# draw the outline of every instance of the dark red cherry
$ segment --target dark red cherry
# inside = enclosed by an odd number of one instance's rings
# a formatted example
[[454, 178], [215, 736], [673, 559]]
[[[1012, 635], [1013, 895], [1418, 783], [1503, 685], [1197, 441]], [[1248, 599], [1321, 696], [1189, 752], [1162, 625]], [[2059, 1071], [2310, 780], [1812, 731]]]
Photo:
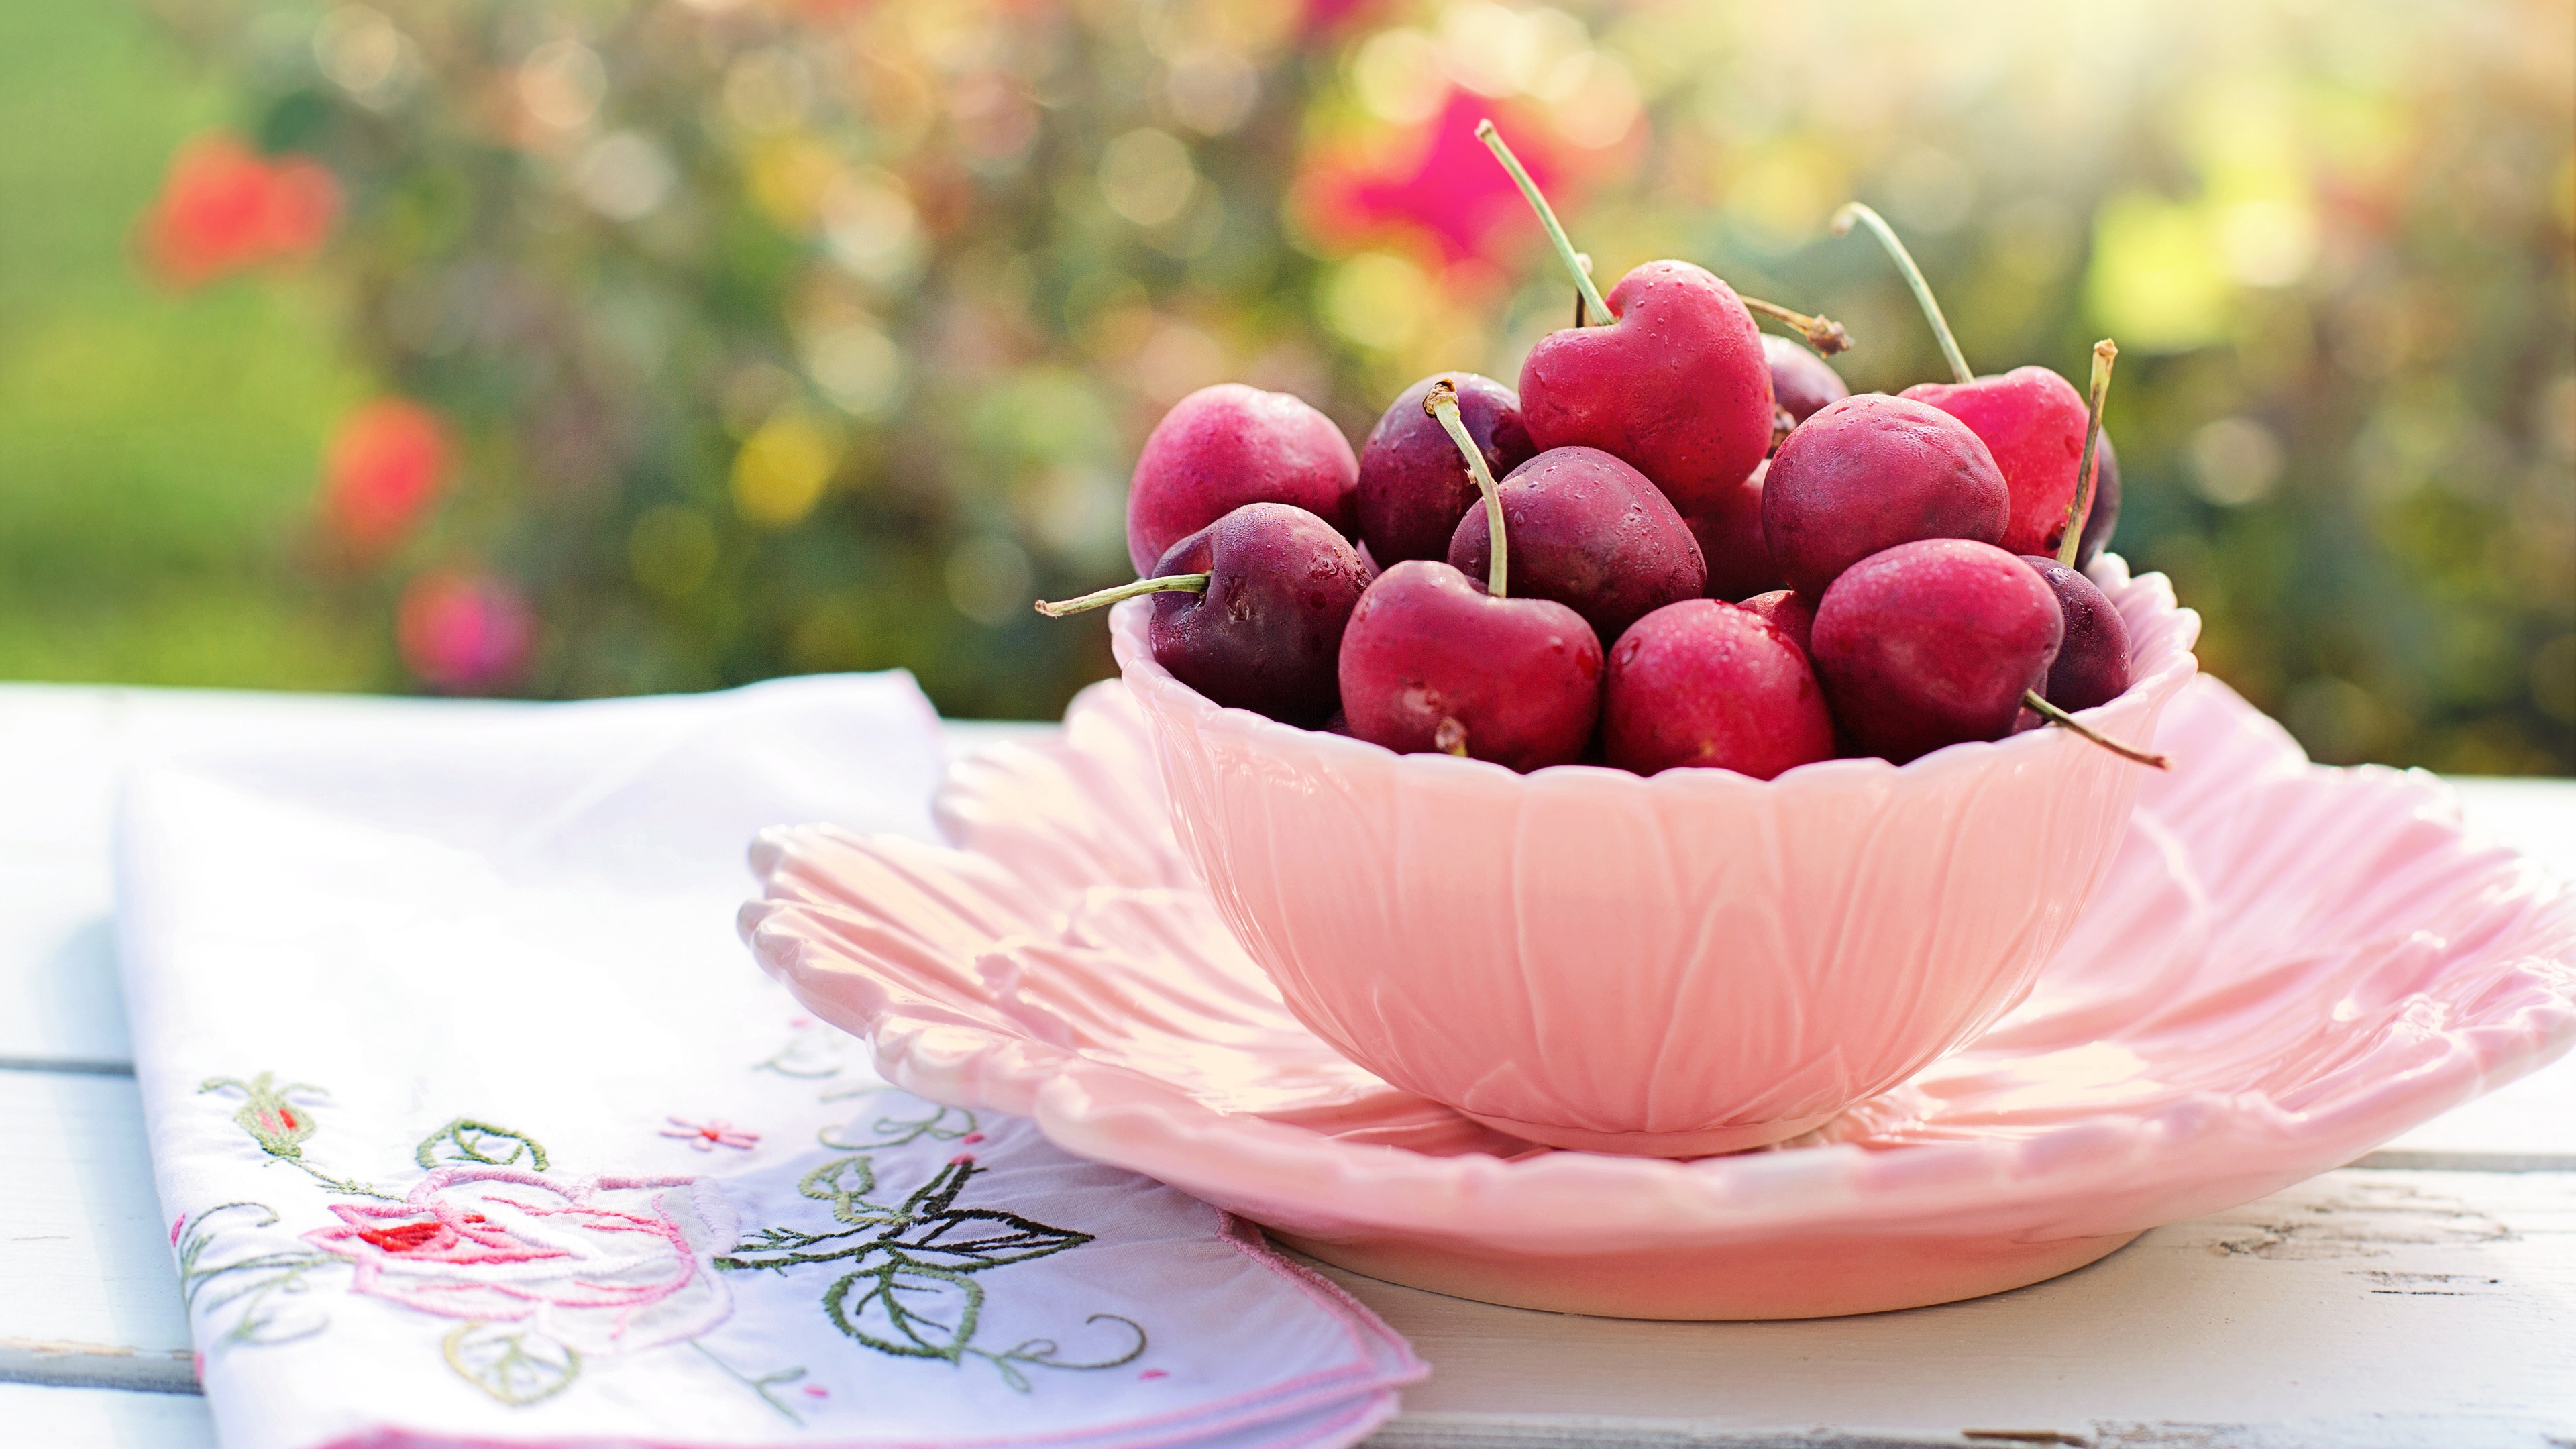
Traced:
[[1771, 379], [1775, 405], [1790, 415], [1792, 423], [1801, 423], [1828, 404], [1850, 395], [1850, 389], [1836, 371], [1812, 351], [1789, 338], [1764, 333], [1761, 343]]
[[1286, 723], [1313, 727], [1335, 713], [1341, 636], [1369, 579], [1358, 551], [1329, 524], [1307, 511], [1277, 502], [1242, 505], [1172, 546], [1147, 579], [1062, 604], [1040, 604], [1040, 611], [1056, 616], [1149, 592], [1155, 596], [1148, 634], [1152, 655], [1173, 676], [1220, 705], [1248, 709]]
[[1933, 538], [1964, 538], [1991, 545], [2002, 536], [2009, 517], [2010, 494], [1984, 443], [1958, 419], [1924, 403], [1865, 393], [1827, 405], [1790, 434], [1768, 468], [1762, 499], [1763, 529], [1769, 552], [1787, 586], [1818, 596], [1845, 568], [1895, 545]]
[[1700, 549], [1707, 575], [1703, 593], [1706, 598], [1736, 601], [1783, 586], [1780, 572], [1770, 557], [1761, 522], [1762, 497], [1770, 463], [1766, 460], [1740, 485], [1725, 492], [1714, 506], [1685, 520]]
[[2063, 639], [2062, 615], [2055, 596], [2036, 572], [2018, 558], [1984, 542], [1937, 537], [1898, 545], [1864, 559], [1839, 575], [1819, 600], [1809, 652], [1838, 722], [1861, 748], [1900, 763], [1961, 741], [1999, 739], [2012, 731], [2025, 694], [2043, 685]]
[[1737, 605], [1694, 598], [1665, 606], [1636, 621], [1610, 651], [1603, 689], [1602, 734], [1606, 763], [1647, 775], [1674, 767], [1716, 767], [1767, 780], [1797, 765], [1834, 757], [1836, 745], [1833, 722], [1804, 651], [1772, 623]]
[[1810, 650], [1816, 609], [1814, 599], [1783, 588], [1744, 599], [1740, 606], [1773, 624], [1804, 651]]
[[1478, 488], [1440, 424], [1425, 413], [1423, 402], [1434, 384], [1445, 380], [1452, 384], [1463, 420], [1494, 476], [1507, 475], [1537, 452], [1522, 422], [1517, 394], [1503, 384], [1471, 372], [1436, 373], [1408, 388], [1391, 403], [1371, 431], [1360, 452], [1356, 504], [1359, 531], [1373, 561], [1382, 568], [1406, 559], [1444, 559], [1459, 520], [1478, 503]]
[[1359, 463], [1346, 438], [1331, 420], [1295, 396], [1229, 383], [1201, 389], [1172, 406], [1149, 435], [1133, 472], [1126, 519], [1132, 566], [1143, 576], [1174, 543], [1248, 502], [1279, 502], [1313, 512], [1348, 537], [1356, 531], [1354, 501]]
[[2041, 693], [2051, 703], [2069, 712], [2091, 708], [2120, 696], [2131, 684], [2130, 639], [2118, 610], [2088, 578], [2048, 556], [2023, 555], [2023, 561], [2039, 574], [2059, 602], [2064, 638]]
[[[1600, 639], [1614, 639], [1640, 616], [1676, 600], [1700, 596], [1705, 568], [1690, 529], [1648, 477], [1613, 455], [1585, 446], [1547, 450], [1526, 462], [1497, 486], [1507, 524], [1509, 593], [1563, 602], [1584, 617]], [[1480, 507], [1459, 518], [1448, 548], [1447, 561], [1473, 579], [1487, 574], [1491, 557], [1488, 519]]]
[[1445, 752], [1486, 760], [1523, 772], [1580, 759], [1597, 718], [1603, 652], [1592, 630], [1574, 610], [1548, 599], [1492, 597], [1447, 563], [1416, 560], [1394, 564], [1361, 595], [1342, 640], [1338, 669], [1340, 696], [1352, 735], [1403, 753]]

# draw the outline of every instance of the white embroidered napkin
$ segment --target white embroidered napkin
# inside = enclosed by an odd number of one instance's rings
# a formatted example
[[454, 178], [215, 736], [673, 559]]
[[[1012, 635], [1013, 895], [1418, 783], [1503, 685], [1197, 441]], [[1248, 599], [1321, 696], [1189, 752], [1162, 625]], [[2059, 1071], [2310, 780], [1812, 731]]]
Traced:
[[927, 802], [941, 764], [936, 720], [907, 677], [787, 680], [720, 695], [458, 714], [388, 705], [377, 726], [335, 724], [265, 748], [155, 766], [130, 782], [120, 817], [120, 935], [147, 1128], [211, 1408], [229, 1449], [429, 1445], [1344, 1445], [1369, 1432], [1424, 1369], [1373, 1315], [1209, 1207], [1149, 1180], [1064, 1156], [1023, 1125], [911, 1099], [873, 1078], [856, 1043], [809, 1019], [751, 965], [732, 933], [750, 835], [783, 820], [932, 834]]

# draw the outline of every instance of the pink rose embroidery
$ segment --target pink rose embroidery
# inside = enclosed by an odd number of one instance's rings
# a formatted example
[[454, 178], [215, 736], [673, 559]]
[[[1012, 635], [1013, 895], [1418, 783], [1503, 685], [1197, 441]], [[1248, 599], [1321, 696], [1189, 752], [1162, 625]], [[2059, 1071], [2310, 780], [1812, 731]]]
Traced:
[[691, 1338], [715, 1327], [730, 1314], [729, 1292], [712, 1271], [714, 1257], [734, 1242], [737, 1217], [711, 1181], [693, 1177], [604, 1178], [569, 1184], [510, 1168], [456, 1167], [432, 1172], [400, 1203], [332, 1203], [341, 1225], [307, 1232], [304, 1241], [356, 1264], [352, 1289], [448, 1318], [523, 1324], [585, 1355], [642, 1350]]

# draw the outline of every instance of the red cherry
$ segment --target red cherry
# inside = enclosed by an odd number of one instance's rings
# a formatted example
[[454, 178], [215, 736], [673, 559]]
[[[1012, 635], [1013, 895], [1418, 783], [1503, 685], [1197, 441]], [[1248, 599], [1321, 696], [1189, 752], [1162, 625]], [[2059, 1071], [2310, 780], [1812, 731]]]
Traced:
[[1750, 312], [1727, 284], [1691, 262], [1651, 261], [1629, 272], [1605, 299], [1611, 324], [1553, 332], [1539, 341], [1525, 361], [1520, 380], [1524, 419], [1534, 444], [1543, 450], [1576, 445], [1598, 448], [1624, 459], [1655, 481], [1681, 512], [1699, 512], [1742, 481], [1769, 450], [1773, 404], [1769, 371]]
[[1798, 645], [1802, 652], [1810, 651], [1816, 610], [1814, 599], [1784, 588], [1746, 598], [1739, 606], [1771, 623]]
[[1610, 650], [1603, 690], [1603, 741], [1607, 763], [1648, 776], [1673, 767], [1718, 767], [1766, 780], [1800, 764], [1834, 757], [1835, 727], [1805, 653], [1786, 634], [1748, 609], [1704, 598], [1666, 605], [1635, 622]]
[[2011, 515], [1999, 546], [2018, 555], [2056, 552], [2076, 489], [2088, 418], [2086, 397], [2058, 373], [2042, 367], [2026, 366], [1962, 383], [1928, 383], [1906, 388], [1900, 396], [1932, 405], [1960, 419], [1985, 442], [2011, 493]]
[[2088, 562], [2106, 540], [2117, 513], [2116, 477], [2107, 514], [2096, 502], [2078, 535], [2089, 535], [2093, 517], [2102, 517], [2102, 532], [2085, 555], [2061, 549], [2072, 506], [2076, 501], [2087, 434], [2097, 423], [2101, 392], [2109, 377], [2108, 342], [2096, 346], [2091, 402], [2064, 378], [2044, 368], [2028, 366], [1981, 378], [1972, 373], [1926, 279], [1893, 229], [1872, 209], [1855, 201], [1842, 208], [1832, 223], [1836, 235], [1846, 234], [1855, 222], [1867, 225], [1897, 265], [1932, 330], [1954, 377], [1952, 383], [1916, 385], [1901, 395], [1947, 410], [1967, 424], [1987, 445], [2011, 492], [2011, 514], [2000, 546], [2018, 553], [2065, 553], [2067, 563]]
[[1593, 630], [1571, 608], [1551, 600], [1492, 597], [1447, 563], [1408, 560], [1391, 567], [1364, 592], [1343, 636], [1338, 668], [1339, 688], [1350, 734], [1403, 753], [1445, 752], [1486, 760], [1523, 772], [1580, 759], [1598, 714], [1602, 651]]
[[1790, 434], [1767, 472], [1762, 501], [1763, 530], [1770, 555], [1788, 586], [1819, 596], [1847, 567], [1895, 545], [1933, 538], [1963, 538], [1991, 545], [2005, 532], [2010, 494], [1984, 443], [1958, 419], [1923, 403], [1866, 393], [1829, 404]]
[[1770, 555], [1761, 524], [1762, 497], [1770, 464], [1767, 459], [1740, 485], [1723, 493], [1717, 503], [1685, 520], [1699, 546], [1706, 569], [1705, 598], [1734, 601], [1782, 587], [1780, 572]]
[[1902, 544], [1860, 561], [1837, 577], [1818, 602], [1811, 654], [1838, 722], [1862, 748], [1901, 764], [1954, 742], [1999, 739], [2012, 731], [2026, 695], [2043, 684], [2063, 638], [2062, 611], [2046, 583], [2021, 560], [1985, 542], [1940, 537]]
[[1454, 387], [1463, 420], [1493, 475], [1509, 474], [1536, 453], [1522, 422], [1518, 396], [1505, 385], [1473, 373], [1451, 372], [1423, 379], [1401, 393], [1375, 424], [1360, 452], [1356, 502], [1357, 525], [1372, 558], [1381, 568], [1408, 559], [1445, 558], [1459, 520], [1473, 509], [1479, 498], [1477, 485], [1440, 425], [1422, 406], [1433, 384], [1446, 380]]
[[[1700, 551], [1684, 521], [1644, 474], [1608, 453], [1584, 446], [1545, 451], [1523, 464], [1497, 486], [1506, 520], [1510, 589], [1514, 595], [1557, 600], [1580, 613], [1599, 638], [1614, 639], [1639, 617], [1670, 602], [1700, 596], [1705, 577]], [[1487, 574], [1491, 559], [1489, 523], [1482, 509], [1459, 518], [1448, 548], [1447, 561], [1472, 578]]]
[[1333, 421], [1298, 398], [1231, 383], [1206, 387], [1182, 399], [1157, 423], [1140, 453], [1132, 479], [1128, 505], [1128, 540], [1133, 567], [1143, 576], [1173, 544], [1247, 502], [1286, 503], [1314, 513], [1348, 537], [1354, 533], [1358, 459]]

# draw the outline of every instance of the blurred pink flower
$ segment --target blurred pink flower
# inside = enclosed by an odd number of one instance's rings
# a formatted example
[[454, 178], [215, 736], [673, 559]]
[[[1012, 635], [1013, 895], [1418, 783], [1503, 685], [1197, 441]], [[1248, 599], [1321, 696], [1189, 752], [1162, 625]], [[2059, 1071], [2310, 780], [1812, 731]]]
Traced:
[[1298, 186], [1318, 228], [1337, 243], [1359, 246], [1391, 230], [1410, 230], [1428, 237], [1449, 265], [1489, 254], [1488, 238], [1500, 228], [1517, 227], [1536, 239], [1541, 229], [1511, 180], [1474, 132], [1479, 121], [1490, 117], [1562, 216], [1580, 190], [1562, 164], [1559, 141], [1535, 113], [1463, 91], [1452, 91], [1438, 115], [1391, 147], [1313, 161]]
[[364, 554], [381, 553], [407, 534], [445, 486], [454, 453], [448, 429], [436, 413], [402, 398], [381, 398], [361, 405], [344, 418], [328, 446], [324, 467], [322, 504], [325, 520], [338, 537]]
[[339, 185], [318, 162], [301, 156], [262, 157], [233, 137], [212, 132], [189, 140], [175, 155], [161, 193], [141, 220], [141, 241], [149, 267], [166, 282], [184, 288], [270, 261], [310, 257], [326, 242], [340, 208]]
[[397, 643], [404, 663], [422, 681], [445, 692], [469, 692], [500, 687], [515, 681], [527, 663], [535, 631], [534, 618], [514, 586], [489, 575], [434, 570], [414, 578], [405, 590], [398, 611]]

